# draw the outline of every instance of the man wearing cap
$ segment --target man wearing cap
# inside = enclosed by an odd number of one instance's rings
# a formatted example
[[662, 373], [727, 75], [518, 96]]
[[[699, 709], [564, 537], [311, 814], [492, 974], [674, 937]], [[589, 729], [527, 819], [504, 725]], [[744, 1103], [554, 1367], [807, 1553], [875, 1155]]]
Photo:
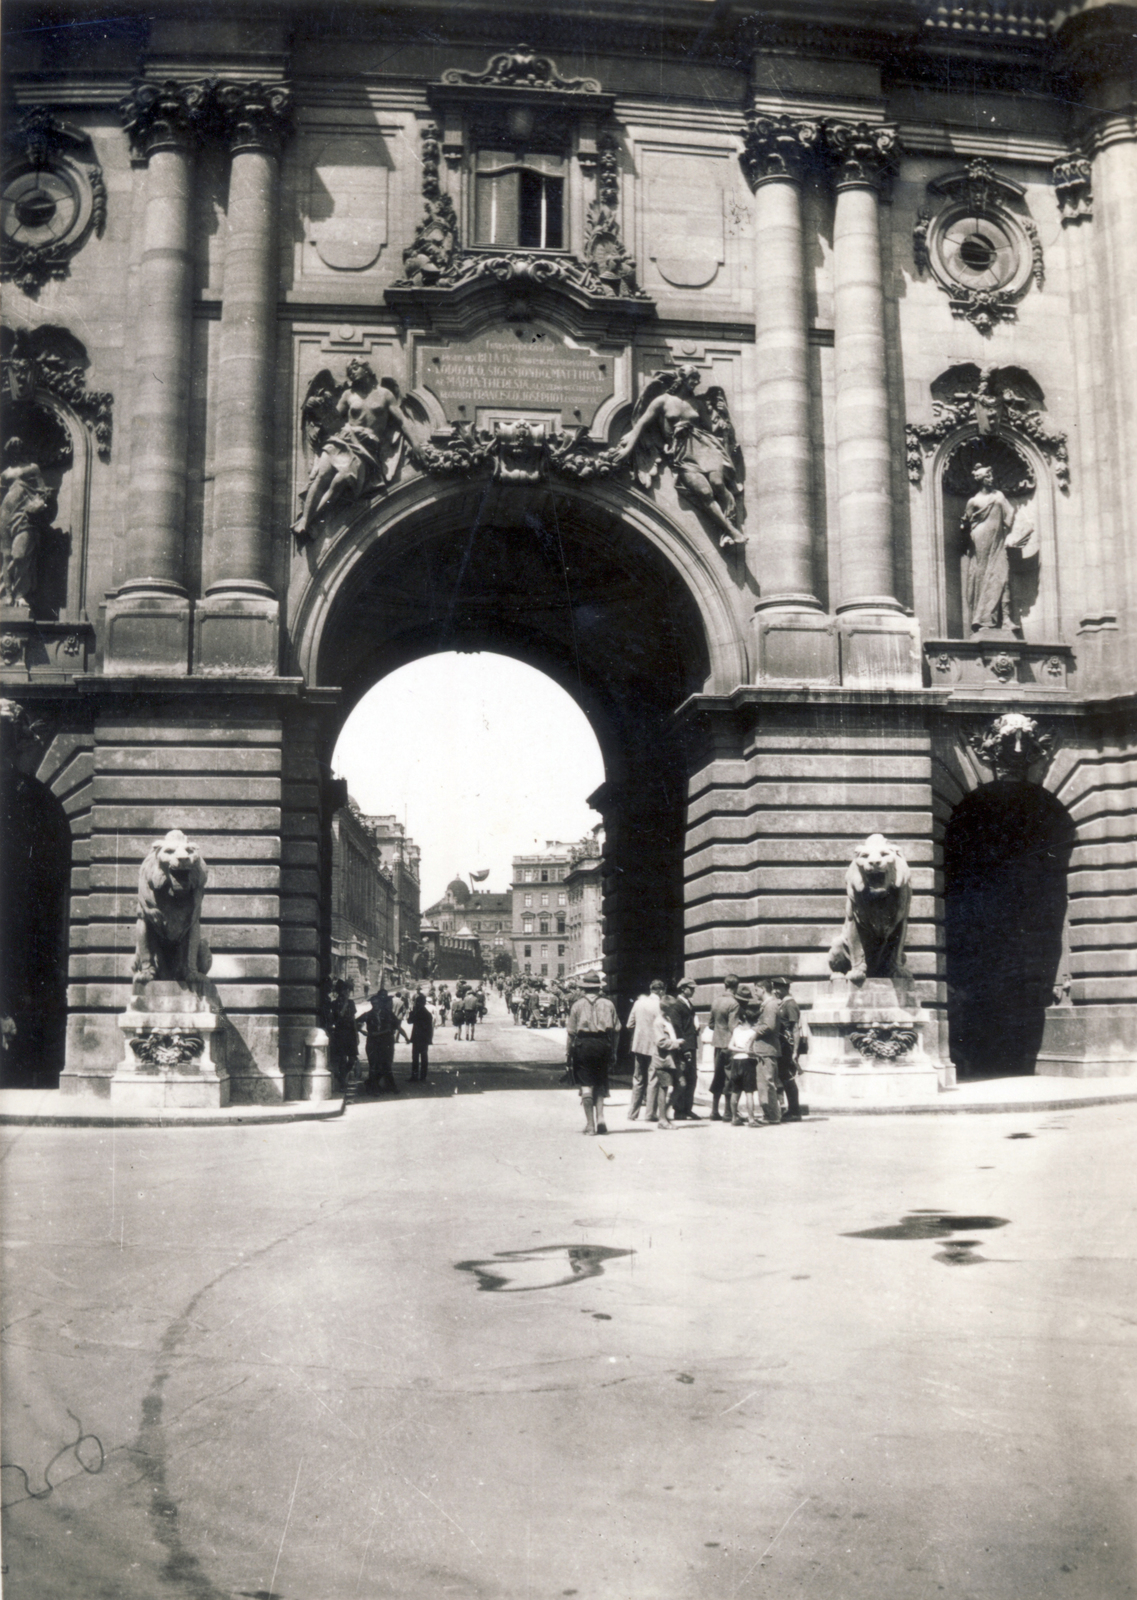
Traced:
[[591, 1135], [608, 1133], [604, 1118], [604, 1102], [609, 1092], [609, 1071], [615, 1060], [620, 1024], [614, 1005], [601, 991], [601, 981], [598, 973], [590, 971], [581, 978], [581, 994], [570, 1009], [567, 1021], [567, 1061], [579, 1085], [586, 1122], [584, 1132]]
[[781, 1032], [778, 997], [773, 991], [769, 980], [759, 980], [755, 1039], [751, 1048], [756, 1060], [757, 1094], [765, 1110], [766, 1123], [777, 1124], [782, 1120], [778, 1092], [778, 1067]]
[[719, 1106], [720, 1098], [726, 1098], [729, 1116], [729, 1092], [727, 1084], [731, 1056], [730, 1041], [739, 1016], [738, 988], [740, 979], [734, 974], [728, 974], [723, 981], [723, 990], [712, 1002], [709, 1021], [713, 1036], [714, 1070], [711, 1085], [712, 1105], [711, 1120], [721, 1120]]

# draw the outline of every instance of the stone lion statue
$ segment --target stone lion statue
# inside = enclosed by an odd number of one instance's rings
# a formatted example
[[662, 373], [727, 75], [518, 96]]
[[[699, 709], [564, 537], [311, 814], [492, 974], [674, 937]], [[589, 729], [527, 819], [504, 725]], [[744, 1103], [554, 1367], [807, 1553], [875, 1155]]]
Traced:
[[174, 829], [150, 847], [139, 871], [138, 916], [133, 971], [142, 978], [180, 981], [194, 987], [209, 970], [213, 957], [199, 929], [204, 892], [208, 876], [206, 866], [197, 848], [180, 830]]
[[846, 874], [847, 901], [845, 922], [827, 957], [831, 971], [848, 974], [851, 982], [859, 985], [869, 978], [910, 979], [903, 957], [911, 894], [909, 867], [900, 849], [881, 834], [872, 834], [858, 847]]

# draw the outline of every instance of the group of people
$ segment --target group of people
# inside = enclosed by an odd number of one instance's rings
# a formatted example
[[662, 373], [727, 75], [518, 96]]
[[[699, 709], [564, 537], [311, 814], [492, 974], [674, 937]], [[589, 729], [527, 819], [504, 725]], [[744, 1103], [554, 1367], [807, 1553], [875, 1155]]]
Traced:
[[354, 998], [352, 980], [343, 978], [332, 981], [325, 996], [324, 1021], [329, 1040], [329, 1065], [336, 1094], [346, 1094], [358, 1072], [360, 1036], [364, 1038], [367, 1069], [363, 1084], [364, 1094], [399, 1093], [393, 1070], [395, 1045], [400, 1038], [411, 1046], [411, 1082], [427, 1082], [430, 1050], [436, 1026], [445, 1026], [448, 1016], [456, 1026], [455, 1039], [474, 1039], [476, 1023], [486, 1014], [485, 990], [458, 980], [453, 996], [445, 984], [417, 990], [413, 995], [405, 988], [388, 991], [382, 982], [361, 1012]]
[[[756, 1099], [768, 1124], [803, 1120], [796, 1081], [809, 1034], [785, 976], [763, 978], [754, 989], [731, 974], [712, 1004], [710, 1016], [714, 1054], [711, 1120], [729, 1122], [733, 1127], [758, 1126]], [[634, 1002], [628, 1020], [634, 1076], [627, 1119], [634, 1121], [642, 1114], [660, 1130], [670, 1129], [676, 1120], [699, 1120], [694, 1108], [700, 1030], [694, 1005], [695, 983], [685, 979], [672, 994], [659, 979]], [[567, 1021], [567, 1056], [570, 1073], [579, 1087], [587, 1134], [605, 1134], [604, 1108], [621, 1032], [619, 1017], [597, 974], [587, 974], [581, 983], [582, 994], [572, 1004]]]

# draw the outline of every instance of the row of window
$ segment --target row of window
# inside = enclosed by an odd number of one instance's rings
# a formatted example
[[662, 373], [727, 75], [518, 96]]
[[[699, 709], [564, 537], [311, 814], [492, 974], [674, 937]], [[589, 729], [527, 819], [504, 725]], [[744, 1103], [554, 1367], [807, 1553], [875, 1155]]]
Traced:
[[[532, 907], [534, 903], [534, 898], [532, 893], [525, 893], [523, 903], [526, 908]], [[550, 904], [550, 897], [549, 893], [542, 893], [540, 897], [540, 903], [541, 907], [548, 907]], [[566, 905], [567, 899], [566, 893], [562, 891], [557, 894], [557, 903], [560, 907]]]
[[565, 869], [560, 866], [539, 869], [531, 867], [525, 868], [522, 875], [524, 882], [558, 882], [562, 881]]
[[[542, 959], [548, 959], [549, 947], [543, 944], [540, 948], [540, 954]], [[532, 953], [532, 945], [526, 944], [523, 951], [525, 957], [531, 957]], [[563, 956], [566, 948], [564, 944], [558, 944], [557, 949], [558, 956]]]
[[[541, 963], [539, 976], [546, 977], [549, 975], [549, 968], [548, 963]], [[557, 965], [557, 976], [563, 978], [565, 974], [565, 963], [560, 961]], [[524, 972], [526, 976], [532, 976], [532, 964], [527, 961], [524, 965]]]
[[[524, 918], [522, 924], [522, 934], [529, 935], [534, 933], [547, 934], [553, 931], [551, 927], [549, 918], [538, 918], [538, 926], [535, 930], [532, 918]], [[556, 917], [556, 933], [561, 934], [565, 933], [566, 917], [562, 914]]]

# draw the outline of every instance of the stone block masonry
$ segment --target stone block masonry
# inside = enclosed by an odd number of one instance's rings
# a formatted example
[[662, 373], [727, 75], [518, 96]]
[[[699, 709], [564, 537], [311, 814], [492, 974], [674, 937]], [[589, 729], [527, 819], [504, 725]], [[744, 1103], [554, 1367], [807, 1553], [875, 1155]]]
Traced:
[[319, 773], [314, 739], [278, 708], [241, 703], [194, 708], [190, 717], [155, 696], [150, 713], [98, 717], [86, 741], [57, 739], [41, 772], [55, 764], [53, 784], [63, 784], [83, 810], [82, 835], [76, 841], [69, 999], [71, 1014], [62, 1092], [107, 1094], [114, 1061], [113, 1041], [130, 992], [139, 866], [151, 842], [176, 825], [197, 844], [210, 870], [201, 926], [214, 954], [209, 980], [226, 1018], [233, 1103], [272, 1102], [300, 1096], [306, 1035], [316, 1022], [320, 935]]

